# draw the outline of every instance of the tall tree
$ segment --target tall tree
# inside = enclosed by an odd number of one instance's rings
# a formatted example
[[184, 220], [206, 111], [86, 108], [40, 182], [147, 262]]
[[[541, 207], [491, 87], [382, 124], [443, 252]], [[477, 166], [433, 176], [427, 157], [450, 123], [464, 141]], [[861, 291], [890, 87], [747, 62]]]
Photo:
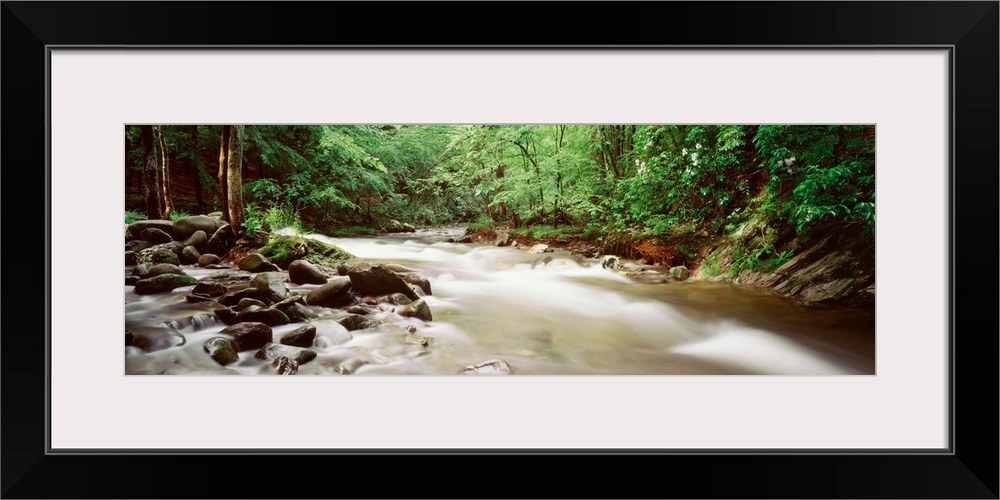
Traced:
[[[228, 164], [228, 154], [232, 125], [221, 125], [221, 132], [218, 178], [221, 192], [219, 200], [221, 205], [222, 219], [232, 224], [229, 213], [228, 204], [229, 197], [228, 192], [229, 185], [227, 180]], [[237, 226], [233, 226], [234, 231], [238, 230]]]
[[245, 219], [245, 215], [242, 194], [242, 167], [244, 135], [244, 125], [236, 125], [231, 127], [226, 155], [227, 165], [228, 200], [226, 204], [230, 223], [236, 232], [242, 230]]
[[173, 210], [173, 205], [170, 188], [169, 150], [167, 146], [166, 135], [164, 126], [158, 126], [159, 143], [161, 155], [163, 173], [162, 178], [163, 204], [163, 217], [166, 219]]
[[159, 188], [157, 180], [157, 164], [155, 152], [155, 146], [153, 134], [153, 127], [150, 125], [142, 125], [140, 128], [140, 140], [143, 153], [143, 163], [144, 167], [143, 174], [143, 187], [146, 198], [146, 209], [147, 217], [152, 218], [160, 217], [160, 209]]

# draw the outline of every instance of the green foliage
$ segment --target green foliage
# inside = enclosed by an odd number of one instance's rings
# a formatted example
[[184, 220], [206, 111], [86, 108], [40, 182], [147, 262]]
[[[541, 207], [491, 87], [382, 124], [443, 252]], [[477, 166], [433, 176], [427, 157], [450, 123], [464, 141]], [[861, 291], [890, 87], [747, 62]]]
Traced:
[[480, 214], [478, 218], [467, 226], [467, 231], [472, 232], [477, 231], [481, 229], [488, 229], [493, 226], [493, 221], [488, 215], [484, 214]]
[[174, 210], [169, 213], [170, 220], [174, 221], [178, 219], [184, 217], [188, 217], [192, 215], [188, 212], [183, 210]]
[[870, 235], [874, 235], [875, 160], [874, 126], [760, 126], [753, 140], [761, 160], [760, 166], [770, 174], [768, 189], [772, 196], [764, 208], [777, 218], [787, 219], [799, 233], [804, 233], [824, 222], [834, 224], [861, 224]]
[[145, 215], [135, 211], [130, 210], [126, 210], [124, 216], [125, 220], [125, 224], [131, 224], [137, 221], [146, 219]]

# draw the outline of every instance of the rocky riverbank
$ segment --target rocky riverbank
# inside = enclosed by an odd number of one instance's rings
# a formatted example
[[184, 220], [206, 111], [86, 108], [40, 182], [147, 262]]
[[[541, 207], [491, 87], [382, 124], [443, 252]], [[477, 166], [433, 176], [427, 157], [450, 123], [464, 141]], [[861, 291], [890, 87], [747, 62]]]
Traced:
[[[126, 373], [141, 374], [182, 373], [169, 356], [141, 356], [187, 345], [185, 329], [220, 323], [226, 326], [202, 343], [195, 355], [194, 366], [216, 366], [199, 372], [239, 374], [229, 366], [260, 367], [260, 373], [290, 374], [319, 372], [308, 368], [317, 362], [342, 375], [352, 373], [367, 363], [379, 363], [378, 357], [359, 349], [331, 349], [356, 335], [380, 331], [408, 357], [426, 355], [434, 338], [419, 334], [422, 327], [433, 321], [433, 313], [423, 297], [433, 294], [430, 281], [416, 270], [398, 264], [346, 262], [354, 257], [336, 246], [288, 236], [270, 235], [260, 248], [236, 236], [218, 214], [185, 217], [175, 220], [144, 220], [125, 226], [125, 253], [126, 317], [125, 327]], [[455, 367], [455, 373], [510, 373], [509, 365], [501, 360], [485, 360], [479, 364]], [[175, 319], [160, 322], [159, 317], [172, 315]], [[336, 352], [328, 356], [318, 351]]]

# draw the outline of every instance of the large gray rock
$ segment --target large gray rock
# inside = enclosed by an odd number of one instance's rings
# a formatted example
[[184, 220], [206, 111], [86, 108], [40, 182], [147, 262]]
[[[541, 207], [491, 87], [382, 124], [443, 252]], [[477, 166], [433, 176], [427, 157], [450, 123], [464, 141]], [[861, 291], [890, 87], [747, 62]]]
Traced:
[[361, 330], [378, 327], [381, 323], [371, 318], [359, 315], [349, 314], [347, 316], [339, 320], [338, 323], [343, 326], [349, 331]]
[[234, 337], [234, 347], [240, 352], [253, 349], [258, 349], [262, 347], [273, 340], [273, 334], [272, 330], [269, 326], [262, 323], [252, 322], [243, 322], [224, 328], [220, 333]]
[[264, 272], [256, 275], [252, 280], [250, 284], [259, 291], [263, 300], [269, 303], [278, 302], [288, 297], [288, 290], [284, 282], [284, 277], [282, 273], [274, 272]]
[[183, 248], [180, 255], [180, 261], [184, 264], [197, 264], [201, 256], [201, 255], [195, 247], [195, 246], [188, 245]]
[[230, 340], [222, 337], [216, 337], [206, 341], [203, 347], [204, 351], [208, 353], [213, 360], [224, 366], [238, 361], [238, 355], [236, 350]]
[[317, 330], [315, 326], [311, 325], [305, 325], [294, 330], [284, 335], [280, 340], [280, 344], [299, 347], [311, 347], [316, 336]]
[[161, 293], [167, 292], [180, 287], [195, 285], [199, 282], [195, 277], [179, 274], [163, 274], [156, 276], [140, 280], [135, 284], [134, 292], [141, 295]]
[[136, 267], [135, 271], [139, 272], [139, 276], [143, 279], [166, 274], [187, 274], [179, 267], [172, 264], [160, 264], [150, 265], [144, 264]]
[[180, 261], [178, 255], [174, 252], [172, 243], [157, 245], [140, 251], [136, 262], [154, 264], [165, 263], [179, 265]]
[[461, 373], [464, 374], [500, 375], [506, 375], [511, 373], [511, 367], [507, 362], [501, 359], [495, 359], [465, 367]]
[[295, 260], [289, 264], [288, 268], [289, 280], [294, 283], [301, 284], [325, 284], [329, 281], [323, 272], [322, 272], [311, 263], [305, 260]]
[[270, 262], [266, 257], [258, 253], [252, 253], [243, 257], [237, 262], [237, 266], [242, 270], [248, 271], [252, 273], [271, 272], [281, 271], [279, 267]]
[[175, 239], [182, 240], [191, 236], [197, 231], [203, 231], [207, 234], [212, 234], [217, 230], [216, 219], [207, 216], [199, 215], [185, 217], [179, 218], [173, 222], [173, 235]]
[[140, 235], [143, 230], [151, 228], [155, 228], [163, 231], [169, 234], [173, 232], [173, 222], [168, 220], [156, 219], [138, 221], [128, 225], [125, 230], [127, 240], [134, 240], [141, 239]]
[[140, 236], [141, 239], [156, 244], [168, 243], [174, 240], [170, 235], [170, 234], [158, 228], [152, 227], [151, 228], [147, 228], [141, 231]]
[[426, 321], [432, 321], [432, 315], [429, 307], [423, 299], [419, 299], [409, 304], [402, 305], [396, 309], [396, 313], [405, 317], [414, 317]]
[[383, 265], [374, 264], [356, 266], [349, 270], [348, 275], [351, 281], [353, 289], [363, 295], [385, 295], [395, 293], [402, 293], [411, 299], [416, 300], [418, 296], [403, 279]]
[[309, 362], [317, 357], [317, 352], [312, 349], [273, 343], [267, 343], [255, 355], [256, 359], [261, 359], [269, 361], [273, 361], [283, 357], [287, 358], [299, 365]]
[[306, 298], [306, 303], [313, 306], [332, 307], [339, 307], [352, 304], [356, 301], [350, 292], [354, 282], [349, 278], [339, 278], [333, 280], [310, 291]]
[[193, 246], [199, 249], [208, 242], [208, 238], [207, 234], [204, 230], [199, 230], [194, 232], [191, 236], [181, 242], [185, 246]]

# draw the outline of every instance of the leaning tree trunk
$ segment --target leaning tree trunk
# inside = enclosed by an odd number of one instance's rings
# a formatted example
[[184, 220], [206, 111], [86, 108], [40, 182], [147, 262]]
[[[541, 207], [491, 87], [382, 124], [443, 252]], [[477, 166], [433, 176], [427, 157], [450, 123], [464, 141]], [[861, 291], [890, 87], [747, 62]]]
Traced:
[[147, 217], [151, 219], [158, 217], [160, 212], [159, 208], [160, 204], [157, 177], [157, 166], [152, 125], [144, 125], [140, 127], [140, 139], [143, 152], [143, 190], [146, 197], [146, 211]]
[[162, 182], [163, 197], [164, 203], [164, 218], [168, 218], [173, 209], [173, 204], [171, 196], [170, 187], [169, 154], [166, 142], [164, 127], [160, 125], [159, 130], [159, 143], [160, 147], [163, 171]]
[[229, 139], [227, 157], [228, 207], [229, 221], [234, 231], [241, 232], [245, 221], [245, 216], [242, 195], [242, 166], [244, 131], [244, 125], [236, 125], [232, 127]]
[[[228, 154], [230, 138], [232, 126], [228, 125], [222, 125], [221, 130], [221, 134], [219, 164], [219, 171], [218, 176], [221, 193], [219, 200], [221, 205], [222, 219], [233, 224], [229, 217], [228, 200], [228, 182], [227, 178], [228, 162]], [[235, 225], [232, 228], [234, 232], [238, 229]]]

